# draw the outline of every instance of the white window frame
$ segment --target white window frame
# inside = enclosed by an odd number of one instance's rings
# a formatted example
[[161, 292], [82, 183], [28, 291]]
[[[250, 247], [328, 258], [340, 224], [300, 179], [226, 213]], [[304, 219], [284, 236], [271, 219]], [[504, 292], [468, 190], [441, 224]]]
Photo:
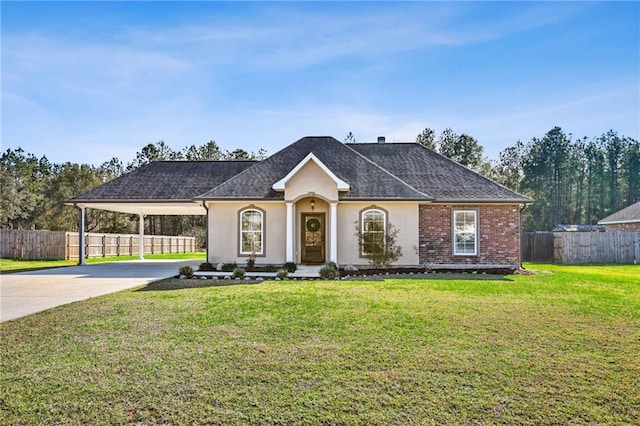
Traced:
[[[253, 207], [247, 207], [249, 208], [242, 209], [239, 213], [239, 244], [238, 251], [239, 255], [246, 256], [263, 256], [265, 251], [264, 242], [265, 244], [265, 213], [260, 209]], [[243, 233], [252, 233], [260, 232], [260, 251], [243, 251]], [[260, 214], [260, 231], [250, 230], [243, 230], [243, 215], [249, 212], [254, 212]]]
[[[453, 254], [456, 256], [477, 256], [478, 252], [478, 214], [477, 210], [454, 210], [452, 217], [452, 230], [453, 238], [452, 236], [453, 246]], [[474, 238], [474, 248], [473, 253], [467, 252], [459, 252], [458, 248], [457, 239], [458, 232], [457, 227], [457, 216], [461, 214], [465, 214], [473, 214], [473, 224], [474, 228], [473, 232]]]
[[[381, 232], [383, 237], [383, 244], [385, 243], [384, 238], [385, 238], [388, 220], [386, 211], [379, 208], [368, 208], [362, 211], [361, 210], [360, 220], [361, 224], [360, 226], [363, 237], [366, 233], [373, 232], [371, 231], [365, 231], [365, 216], [369, 213], [375, 212], [382, 214], [383, 227], [382, 231], [372, 231], [375, 232]], [[365, 251], [364, 243], [360, 248], [360, 253], [362, 257], [365, 257], [371, 253]]]

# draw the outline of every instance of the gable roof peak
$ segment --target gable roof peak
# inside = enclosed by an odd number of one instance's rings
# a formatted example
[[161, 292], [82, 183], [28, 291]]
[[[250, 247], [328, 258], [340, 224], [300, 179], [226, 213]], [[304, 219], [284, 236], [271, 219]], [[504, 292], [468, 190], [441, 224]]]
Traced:
[[292, 169], [289, 172], [286, 176], [273, 184], [272, 188], [277, 191], [285, 191], [286, 183], [294, 176], [307, 164], [312, 161], [326, 173], [336, 184], [339, 191], [350, 191], [350, 185], [346, 182], [337, 176], [320, 160], [316, 156], [313, 152], [311, 152]]

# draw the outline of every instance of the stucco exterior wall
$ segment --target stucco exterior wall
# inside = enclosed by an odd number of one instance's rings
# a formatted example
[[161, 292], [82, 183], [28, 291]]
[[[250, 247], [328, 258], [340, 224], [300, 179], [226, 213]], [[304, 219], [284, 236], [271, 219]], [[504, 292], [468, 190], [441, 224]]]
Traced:
[[402, 247], [403, 256], [394, 264], [407, 266], [411, 265], [415, 266], [419, 264], [417, 251], [418, 243], [418, 203], [366, 202], [341, 202], [338, 206], [338, 264], [343, 265], [351, 264], [364, 266], [368, 265], [367, 259], [360, 257], [355, 222], [360, 220], [360, 212], [367, 208], [380, 208], [388, 212], [387, 219], [398, 231], [396, 244]]
[[264, 235], [264, 256], [256, 257], [256, 263], [265, 264], [283, 264], [285, 257], [285, 233], [286, 213], [285, 204], [281, 202], [216, 202], [209, 203], [208, 230], [208, 261], [214, 264], [220, 263], [235, 262], [242, 266], [249, 256], [239, 254], [239, 212], [252, 205], [263, 210], [265, 214]]
[[605, 232], [640, 232], [640, 222], [636, 222], [634, 223], [629, 223], [609, 224], [605, 224]]
[[338, 201], [338, 191], [336, 182], [329, 177], [315, 162], [309, 161], [286, 183], [285, 190], [285, 201], [294, 200], [307, 195], [312, 191], [317, 197], [322, 197], [330, 201]]
[[[520, 220], [519, 205], [450, 205], [429, 204], [420, 206], [419, 242], [420, 262], [427, 264], [451, 264], [510, 265], [518, 268], [520, 261]], [[453, 210], [477, 210], [478, 242], [477, 255], [453, 255]]]
[[[266, 219], [265, 228], [265, 255], [256, 257], [256, 264], [284, 264], [286, 253], [286, 208], [284, 202], [209, 202], [208, 230], [209, 252], [208, 261], [215, 264], [219, 263], [236, 262], [240, 265], [246, 263], [247, 257], [238, 255], [239, 239], [239, 212], [252, 205], [264, 211]], [[361, 258], [355, 231], [355, 222], [359, 220], [360, 211], [374, 206], [388, 211], [388, 219], [398, 230], [397, 244], [403, 248], [403, 254], [396, 265], [415, 265], [419, 264], [417, 250], [418, 244], [418, 203], [340, 202], [337, 209], [338, 221], [338, 263], [342, 265], [351, 264], [363, 266], [368, 265], [366, 258]], [[309, 203], [310, 197], [305, 197], [294, 204], [295, 229], [294, 238], [294, 247], [295, 261], [300, 264], [301, 228], [301, 213], [324, 212], [326, 220], [326, 253], [328, 258], [330, 243], [330, 219], [329, 204], [318, 198], [312, 211]]]

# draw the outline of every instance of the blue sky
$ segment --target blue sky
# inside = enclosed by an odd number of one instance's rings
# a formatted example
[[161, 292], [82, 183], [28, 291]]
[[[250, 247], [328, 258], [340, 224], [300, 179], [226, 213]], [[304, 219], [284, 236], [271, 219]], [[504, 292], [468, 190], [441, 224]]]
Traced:
[[250, 151], [265, 147], [270, 155], [305, 135], [330, 135], [342, 140], [350, 130], [358, 141], [373, 141], [382, 134], [390, 141], [413, 141], [422, 128], [433, 127], [438, 133], [447, 127], [477, 137], [489, 158], [516, 141], [540, 137], [556, 124], [576, 137], [598, 136], [611, 128], [628, 137], [639, 138], [640, 94], [640, 2], [322, 2], [186, 2], [1, 2], [2, 23], [2, 150], [20, 147], [55, 162], [67, 161], [99, 164], [115, 156], [128, 163], [145, 144], [165, 140], [174, 150], [213, 139], [224, 149], [244, 148]]

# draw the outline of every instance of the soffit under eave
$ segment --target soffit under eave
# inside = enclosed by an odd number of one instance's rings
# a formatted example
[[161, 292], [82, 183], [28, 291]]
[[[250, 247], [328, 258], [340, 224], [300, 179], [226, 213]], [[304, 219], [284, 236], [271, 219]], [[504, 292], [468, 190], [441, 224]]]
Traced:
[[66, 202], [65, 204], [79, 207], [130, 214], [157, 215], [206, 215], [206, 211], [201, 202], [146, 202], [142, 203], [138, 202], [112, 202], [104, 201], [102, 202]]

